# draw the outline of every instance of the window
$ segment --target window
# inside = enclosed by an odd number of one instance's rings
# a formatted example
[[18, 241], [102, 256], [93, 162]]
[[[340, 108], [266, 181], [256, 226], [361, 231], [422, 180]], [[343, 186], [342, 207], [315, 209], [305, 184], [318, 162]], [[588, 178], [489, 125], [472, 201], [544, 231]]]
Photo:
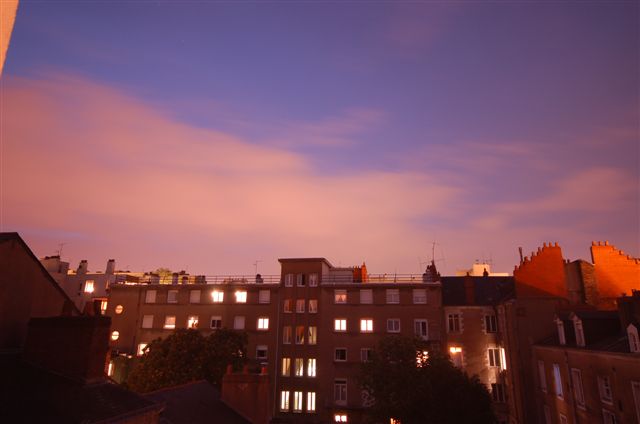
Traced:
[[413, 303], [416, 304], [426, 304], [427, 302], [427, 298], [426, 289], [414, 289], [413, 292]]
[[457, 367], [462, 368], [463, 364], [463, 355], [462, 348], [458, 346], [452, 346], [449, 348], [449, 352], [452, 363]]
[[373, 294], [371, 289], [361, 289], [360, 292], [360, 303], [363, 304], [372, 304], [373, 302]]
[[245, 316], [235, 316], [234, 319], [234, 329], [239, 330], [243, 330], [245, 327]]
[[423, 319], [416, 319], [418, 320], [414, 320], [414, 331], [415, 335], [423, 339], [424, 340], [428, 340], [428, 324], [427, 320]]
[[540, 385], [541, 390], [545, 393], [546, 393], [547, 389], [546, 378], [544, 362], [542, 360], [538, 360], [538, 370]]
[[373, 332], [373, 320], [371, 319], [361, 319], [360, 322], [360, 329], [361, 333], [369, 333]]
[[164, 328], [167, 329], [175, 329], [176, 317], [174, 316], [166, 316], [165, 319]]
[[309, 301], [308, 308], [308, 312], [311, 313], [317, 313], [318, 308], [318, 304], [316, 299], [310, 299]]
[[347, 291], [345, 290], [335, 290], [334, 293], [334, 303], [337, 304], [346, 304], [347, 302]]
[[631, 385], [632, 385], [633, 398], [634, 400], [636, 412], [637, 420], [639, 424], [640, 422], [640, 381], [632, 381]]
[[219, 290], [213, 290], [212, 293], [212, 298], [214, 303], [222, 303], [224, 299], [224, 292]]
[[235, 302], [238, 303], [246, 303], [247, 301], [247, 292], [245, 291], [239, 291], [241, 290], [234, 292], [235, 296]]
[[113, 361], [109, 361], [108, 365], [107, 374], [109, 376], [113, 376], [114, 372], [114, 365]]
[[291, 313], [292, 311], [292, 303], [293, 303], [292, 299], [285, 299], [284, 302], [284, 312], [287, 313]]
[[580, 319], [574, 318], [573, 322], [576, 340], [576, 345], [580, 347], [584, 347], [585, 345], [585, 340], [582, 321]]
[[292, 274], [286, 274], [285, 277], [285, 286], [288, 287], [292, 287], [293, 285], [294, 275]]
[[296, 326], [296, 330], [295, 343], [298, 344], [304, 344], [305, 332], [305, 327], [303, 326]]
[[601, 401], [608, 404], [612, 404], [612, 391], [610, 382], [610, 378], [607, 376], [598, 376], [597, 378], [600, 397]]
[[334, 330], [337, 332], [345, 332], [347, 328], [347, 323], [346, 319], [335, 319], [334, 322]]
[[314, 392], [308, 392], [307, 395], [307, 404], [306, 411], [309, 412], [315, 412], [316, 410], [316, 393]]
[[291, 358], [287, 357], [283, 357], [282, 360], [282, 364], [281, 375], [284, 376], [290, 376]]
[[201, 297], [201, 291], [199, 290], [191, 290], [190, 292], [189, 299], [189, 303], [200, 303]]
[[289, 404], [290, 400], [290, 392], [288, 391], [281, 391], [280, 408], [281, 411], [288, 411], [290, 407]]
[[94, 291], [94, 281], [92, 280], [87, 280], [85, 283], [84, 292], [87, 293], [93, 293]]
[[393, 333], [397, 333], [400, 332], [400, 319], [387, 319], [387, 332]]
[[580, 369], [572, 368], [571, 373], [572, 382], [574, 390], [574, 398], [576, 402], [577, 406], [583, 409], [585, 408], [585, 400], [583, 387], [581, 373]]
[[260, 290], [259, 293], [259, 303], [262, 304], [269, 304], [270, 302], [270, 290]]
[[456, 332], [460, 332], [460, 314], [455, 313], [453, 314], [448, 314], [448, 321], [447, 319], [448, 324], [447, 328], [449, 333]]
[[400, 303], [399, 294], [399, 289], [387, 289], [386, 292], [386, 303], [389, 304], [396, 304]]
[[178, 291], [176, 290], [169, 290], [167, 293], [167, 303], [177, 303], [178, 301], [177, 302]]
[[548, 405], [545, 404], [543, 408], [545, 420], [545, 424], [552, 424], [551, 415], [550, 409]]
[[108, 305], [108, 301], [106, 300], [101, 300], [100, 303], [100, 314], [105, 316]]
[[[347, 381], [344, 379], [338, 379], [334, 381], [334, 400], [336, 404], [346, 405], [347, 399]], [[341, 422], [346, 422], [345, 420]]]
[[367, 362], [371, 360], [371, 356], [372, 352], [371, 348], [361, 348], [361, 362]]
[[261, 360], [266, 360], [268, 356], [268, 347], [265, 345], [258, 345], [256, 348], [256, 359]]
[[345, 414], [334, 414], [334, 422], [339, 423], [346, 423], [347, 421], [347, 415]]
[[560, 424], [568, 424], [567, 417], [565, 415], [561, 414], [559, 414], [559, 418]]
[[210, 324], [210, 328], [213, 329], [218, 329], [222, 328], [222, 321], [221, 316], [212, 316], [211, 319]]
[[295, 358], [295, 376], [298, 377], [303, 377], [304, 375], [304, 362], [303, 358]]
[[562, 399], [563, 397], [563, 389], [561, 375], [560, 368], [558, 364], [553, 364], [554, 389], [557, 396]]
[[145, 354], [147, 349], [147, 343], [142, 343], [138, 344], [137, 352], [137, 356], [141, 356]]
[[501, 367], [501, 360], [500, 349], [498, 348], [489, 348], [488, 351], [489, 366], [494, 367]]
[[491, 386], [491, 390], [492, 398], [494, 402], [506, 402], [504, 385], [499, 383], [492, 383]]
[[303, 406], [303, 392], [301, 391], [295, 391], [294, 393], [294, 397], [293, 412], [302, 412]]
[[310, 345], [315, 345], [317, 342], [317, 327], [315, 326], [309, 326], [308, 329], [308, 339], [307, 343]]
[[191, 316], [188, 316], [187, 324], [187, 328], [191, 329], [195, 329], [198, 328], [198, 323], [199, 319], [198, 316], [193, 315], [189, 315]]
[[122, 313], [124, 309], [122, 305], [117, 305], [114, 310], [116, 314], [120, 314]]
[[485, 315], [485, 329], [486, 333], [496, 333], [497, 331], [497, 320], [495, 315]]
[[345, 348], [336, 348], [334, 354], [334, 360], [337, 361], [346, 361], [347, 359], [347, 349]]
[[317, 362], [315, 358], [309, 358], [307, 361], [307, 376], [310, 377], [316, 377], [316, 366]]
[[153, 327], [153, 322], [154, 316], [152, 315], [144, 315], [143, 317], [142, 324], [142, 328], [149, 329]]
[[566, 339], [565, 335], [564, 324], [562, 320], [558, 319], [556, 319], [556, 323], [560, 345], [566, 345]]
[[[640, 341], [639, 337], [638, 330], [633, 324], [629, 324], [627, 328], [627, 333], [629, 342], [630, 352], [635, 353], [640, 353]], [[640, 424], [640, 418], [639, 421]]]
[[314, 274], [309, 274], [308, 279], [309, 277], [309, 286], [312, 287], [316, 287], [318, 284], [318, 274], [312, 273]]
[[147, 290], [145, 294], [145, 303], [155, 303], [156, 301], [156, 290]]
[[303, 299], [299, 299], [297, 300], [296, 301], [296, 313], [304, 313], [305, 311], [305, 300]]
[[604, 409], [602, 410], [603, 414], [603, 423], [606, 424], [617, 424], [617, 420], [615, 414], [608, 410]]
[[262, 330], [265, 331], [269, 329], [269, 318], [267, 317], [260, 317], [259, 319], [258, 317], [257, 328], [258, 330]]
[[291, 344], [292, 336], [292, 327], [290, 326], [284, 326], [283, 329], [283, 344]]
[[297, 286], [300, 287], [306, 286], [305, 285], [305, 281], [304, 274], [297, 274], [296, 277]]
[[118, 340], [119, 336], [119, 332], [117, 331], [113, 331], [111, 334], [111, 340], [115, 341]]

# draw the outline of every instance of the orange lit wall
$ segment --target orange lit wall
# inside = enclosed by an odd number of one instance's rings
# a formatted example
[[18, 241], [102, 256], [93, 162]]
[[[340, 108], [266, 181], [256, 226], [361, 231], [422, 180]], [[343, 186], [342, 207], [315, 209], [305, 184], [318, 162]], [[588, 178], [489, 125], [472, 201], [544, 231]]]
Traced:
[[595, 267], [595, 272], [599, 295], [601, 302], [606, 302], [623, 294], [630, 295], [632, 289], [640, 290], [640, 259], [631, 257], [607, 242], [593, 242], [591, 248], [592, 261]]
[[515, 268], [513, 273], [516, 285], [516, 293], [519, 298], [526, 297], [544, 297], [553, 296], [566, 298], [568, 294], [565, 282], [565, 276], [564, 261], [561, 249], [557, 244], [545, 243], [542, 248], [538, 248], [537, 252], [533, 252], [530, 257], [525, 257], [522, 263]]

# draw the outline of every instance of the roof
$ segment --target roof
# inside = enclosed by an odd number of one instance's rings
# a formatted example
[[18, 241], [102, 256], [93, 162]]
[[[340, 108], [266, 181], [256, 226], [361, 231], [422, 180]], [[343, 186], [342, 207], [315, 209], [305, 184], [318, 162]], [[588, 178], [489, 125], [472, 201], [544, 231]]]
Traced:
[[595, 343], [589, 343], [584, 347], [576, 347], [574, 339], [568, 339], [566, 345], [560, 345], [559, 343], [557, 333], [542, 340], [536, 344], [537, 346], [554, 347], [562, 349], [566, 348], [577, 349], [585, 351], [610, 352], [613, 353], [630, 353], [630, 348], [628, 338], [626, 334], [618, 334], [600, 340]]
[[440, 279], [442, 286], [442, 302], [444, 306], [473, 306], [468, 304], [465, 291], [465, 281], [472, 281], [474, 289], [474, 305], [479, 306], [483, 306], [492, 305], [515, 297], [514, 280], [513, 276], [445, 276]]
[[201, 424], [216, 423], [239, 424], [248, 424], [249, 422], [220, 400], [220, 391], [209, 383], [203, 380], [152, 392], [145, 395], [147, 399], [163, 404], [165, 408], [160, 418], [160, 424]]
[[333, 268], [333, 266], [326, 258], [320, 257], [312, 257], [310, 258], [280, 258], [277, 260], [281, 263], [286, 263], [307, 262], [323, 262], [329, 266], [331, 268]]

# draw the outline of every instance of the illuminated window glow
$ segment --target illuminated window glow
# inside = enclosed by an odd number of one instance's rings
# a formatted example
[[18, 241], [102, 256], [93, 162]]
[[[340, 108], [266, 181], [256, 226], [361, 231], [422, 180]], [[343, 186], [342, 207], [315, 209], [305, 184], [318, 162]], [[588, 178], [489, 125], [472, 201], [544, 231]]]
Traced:
[[293, 412], [302, 412], [303, 406], [303, 392], [301, 391], [295, 391], [294, 394], [294, 399]]
[[222, 303], [224, 299], [224, 292], [219, 290], [216, 290], [212, 291], [212, 299], [214, 303]]
[[316, 393], [314, 392], [308, 392], [307, 395], [307, 404], [306, 411], [309, 412], [315, 412], [316, 410]]
[[315, 326], [311, 326], [309, 327], [308, 328], [308, 338], [307, 343], [310, 345], [315, 345], [317, 342], [317, 327]]
[[335, 414], [334, 417], [334, 422], [339, 423], [344, 423], [348, 422], [347, 419], [347, 415], [345, 414]]
[[137, 355], [140, 356], [144, 355], [147, 347], [147, 343], [140, 343], [139, 345], [138, 343]]
[[103, 316], [105, 314], [108, 306], [108, 301], [106, 300], [102, 300], [100, 303], [100, 312]]
[[113, 361], [109, 361], [108, 365], [107, 374], [109, 376], [113, 376], [114, 372], [114, 365]]
[[188, 317], [187, 324], [187, 328], [194, 329], [198, 328], [198, 316], [192, 315]]
[[282, 376], [290, 376], [291, 360], [291, 358], [286, 357], [282, 357], [282, 367], [281, 372]]
[[92, 280], [87, 280], [85, 283], [84, 292], [87, 293], [93, 293], [94, 291], [94, 281]]
[[346, 304], [347, 302], [347, 291], [345, 290], [335, 290], [334, 293], [334, 303], [337, 304]]
[[235, 294], [235, 302], [238, 303], [246, 303], [247, 301], [247, 292], [245, 291], [236, 291]]
[[337, 332], [345, 332], [347, 328], [347, 320], [345, 319], [335, 319], [334, 322], [334, 330]]
[[269, 329], [269, 318], [267, 317], [259, 317], [258, 320], [257, 329], [265, 331]]
[[175, 329], [176, 317], [174, 316], [166, 316], [165, 319], [164, 328], [167, 329]]
[[111, 334], [111, 340], [115, 341], [118, 340], [119, 336], [119, 332], [117, 331], [113, 331]]
[[310, 377], [316, 377], [316, 359], [314, 358], [309, 358], [307, 361], [307, 376]]
[[298, 344], [304, 344], [305, 333], [305, 329], [304, 326], [296, 326], [296, 336], [295, 343]]
[[373, 332], [373, 320], [371, 319], [361, 319], [360, 322], [360, 330], [362, 333], [366, 333]]
[[289, 411], [290, 407], [290, 392], [288, 391], [281, 391], [280, 408], [281, 411]]
[[304, 362], [303, 358], [296, 358], [295, 361], [295, 376], [299, 377], [303, 377], [304, 375]]

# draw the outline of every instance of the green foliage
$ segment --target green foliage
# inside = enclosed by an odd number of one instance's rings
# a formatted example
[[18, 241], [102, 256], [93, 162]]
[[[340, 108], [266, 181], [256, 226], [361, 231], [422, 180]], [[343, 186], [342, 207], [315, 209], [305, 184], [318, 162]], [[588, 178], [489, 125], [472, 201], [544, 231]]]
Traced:
[[180, 329], [164, 339], [157, 339], [148, 344], [146, 352], [129, 375], [125, 383], [128, 388], [141, 393], [148, 392], [189, 382], [204, 379], [214, 384], [219, 385], [228, 365], [232, 364], [236, 370], [246, 361], [246, 353], [247, 337], [246, 333], [223, 329], [218, 330], [205, 339], [197, 330], [187, 329]]
[[435, 352], [430, 352], [424, 363], [419, 364], [417, 359], [427, 347], [422, 340], [399, 336], [385, 337], [372, 353], [371, 361], [363, 363], [360, 375], [361, 386], [373, 399], [373, 406], [367, 410], [368, 420], [375, 423], [388, 423], [390, 418], [398, 419], [403, 424], [423, 423], [428, 424], [470, 423], [487, 424], [496, 422], [491, 406], [491, 397], [485, 386], [475, 377], [469, 377], [450, 362], [449, 358]]

